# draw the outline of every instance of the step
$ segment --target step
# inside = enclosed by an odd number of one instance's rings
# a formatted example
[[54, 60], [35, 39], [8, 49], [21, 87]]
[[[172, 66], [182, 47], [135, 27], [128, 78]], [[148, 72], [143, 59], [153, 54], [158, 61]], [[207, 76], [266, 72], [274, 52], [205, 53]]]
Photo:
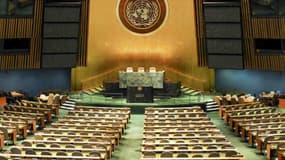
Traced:
[[212, 111], [217, 111], [219, 109], [217, 108], [210, 108], [212, 109], [207, 109], [207, 112]]
[[95, 87], [96, 90], [100, 92], [102, 92], [104, 89], [101, 87]]
[[191, 96], [195, 96], [201, 94], [201, 92], [195, 92], [190, 94]]
[[197, 92], [196, 90], [191, 90], [190, 88], [190, 90], [183, 92], [186, 94], [191, 94]]
[[95, 89], [89, 89], [89, 92], [96, 93], [94, 94], [99, 93], [101, 92]]
[[206, 102], [206, 105], [218, 104], [216, 102]]
[[75, 109], [73, 108], [61, 106], [60, 109], [71, 110]]
[[206, 106], [206, 108], [219, 108], [219, 105], [213, 105], [211, 106]]
[[76, 104], [76, 102], [67, 100], [63, 103], [74, 104]]
[[65, 103], [61, 105], [63, 106], [70, 107], [74, 107], [76, 105], [74, 104], [69, 104]]

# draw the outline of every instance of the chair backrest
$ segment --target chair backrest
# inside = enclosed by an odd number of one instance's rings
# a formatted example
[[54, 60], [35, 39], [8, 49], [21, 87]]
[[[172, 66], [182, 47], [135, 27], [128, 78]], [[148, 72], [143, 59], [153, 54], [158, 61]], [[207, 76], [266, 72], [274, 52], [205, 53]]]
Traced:
[[192, 148], [193, 149], [202, 149], [204, 148], [200, 145], [197, 145]]
[[208, 149], [217, 149], [217, 146], [215, 145], [211, 145], [206, 148]]
[[156, 158], [156, 153], [151, 151], [147, 151], [149, 152], [144, 152], [143, 155], [144, 158]]
[[32, 146], [32, 143], [27, 141], [23, 141], [21, 144], [24, 146]]
[[36, 144], [36, 147], [45, 147], [47, 146], [43, 143], [40, 143]]
[[83, 156], [83, 154], [81, 152], [77, 151], [76, 151], [72, 153], [72, 156]]
[[20, 149], [16, 147], [12, 147], [10, 150], [12, 154], [21, 154], [21, 150]]
[[144, 69], [144, 67], [138, 67], [138, 72], [145, 72]]
[[155, 150], [157, 148], [153, 145], [148, 145], [143, 148], [146, 150]]
[[174, 147], [172, 146], [166, 146], [162, 148], [165, 150], [174, 150]]
[[149, 67], [149, 72], [156, 72], [156, 67]]
[[56, 141], [56, 139], [51, 137], [47, 138], [48, 141]]
[[217, 152], [211, 152], [208, 157], [220, 157], [220, 154]]
[[74, 148], [76, 147], [72, 144], [68, 144], [64, 147], [67, 148]]
[[63, 151], [59, 151], [55, 154], [58, 156], [67, 156], [67, 153]]
[[188, 148], [188, 146], [180, 146], [179, 145], [178, 150], [187, 150]]
[[84, 148], [92, 148], [92, 145], [90, 144], [85, 144], [81, 147]]
[[60, 148], [60, 145], [56, 143], [52, 144], [49, 146], [52, 148]]
[[238, 153], [234, 151], [227, 151], [225, 154], [226, 157], [231, 157], [236, 155]]
[[43, 151], [42, 150], [41, 155], [51, 155], [53, 154], [47, 151]]
[[133, 72], [133, 67], [127, 67], [126, 72]]
[[177, 158], [188, 158], [189, 157], [187, 153], [178, 153]]
[[171, 152], [162, 152], [161, 155], [162, 158], [169, 158], [173, 157], [173, 153]]
[[92, 157], [101, 157], [100, 153], [97, 151], [93, 151], [89, 153], [89, 156]]
[[62, 140], [60, 141], [70, 141], [70, 139], [66, 137], [64, 137], [60, 139]]
[[36, 155], [36, 152], [32, 149], [27, 149], [25, 152], [25, 154], [32, 155]]
[[60, 95], [58, 94], [57, 93], [54, 97], [53, 104], [60, 104], [61, 103], [60, 100]]
[[195, 154], [191, 157], [194, 158], [202, 158], [204, 156], [200, 154]]

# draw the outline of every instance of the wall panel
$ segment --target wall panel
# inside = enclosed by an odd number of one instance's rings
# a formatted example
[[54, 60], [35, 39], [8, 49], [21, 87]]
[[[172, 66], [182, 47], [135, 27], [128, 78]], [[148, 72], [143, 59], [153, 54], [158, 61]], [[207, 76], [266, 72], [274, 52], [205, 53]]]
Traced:
[[[244, 69], [256, 69], [278, 71], [285, 71], [285, 53], [282, 55], [259, 55], [255, 53], [254, 38], [275, 39], [285, 39], [285, 17], [252, 17], [251, 12], [250, 0], [241, 0], [241, 10], [243, 39], [243, 43]], [[205, 22], [203, 12], [203, 0], [195, 0], [196, 10], [196, 18], [197, 34], [198, 58], [199, 66], [208, 66], [208, 63], [206, 59], [206, 54], [205, 33], [204, 35], [205, 29]]]
[[277, 17], [255, 17], [251, 16], [250, 2], [247, 0], [241, 0], [242, 4], [241, 6], [242, 10], [243, 24], [244, 44], [245, 48], [244, 59], [245, 69], [259, 69], [264, 70], [281, 71], [285, 70], [285, 66], [284, 65], [285, 61], [284, 57], [285, 55], [258, 55], [255, 53], [254, 38], [275, 39], [284, 39], [285, 37], [284, 30], [285, 32], [285, 18]]
[[88, 35], [89, 13], [89, 0], [82, 0], [82, 2], [81, 7], [82, 5], [81, 12], [80, 35], [81, 35], [79, 39], [79, 51], [77, 59], [77, 66], [86, 66], [87, 64], [87, 43]]
[[1, 64], [0, 66], [0, 70], [17, 69], [39, 68], [40, 66], [41, 43], [41, 26], [42, 22], [43, 4], [43, 0], [35, 0], [34, 15], [33, 17], [25, 18], [0, 18], [0, 39], [13, 38], [31, 38], [31, 42], [30, 53], [28, 54], [23, 53], [19, 53], [15, 55], [0, 55], [0, 60]]

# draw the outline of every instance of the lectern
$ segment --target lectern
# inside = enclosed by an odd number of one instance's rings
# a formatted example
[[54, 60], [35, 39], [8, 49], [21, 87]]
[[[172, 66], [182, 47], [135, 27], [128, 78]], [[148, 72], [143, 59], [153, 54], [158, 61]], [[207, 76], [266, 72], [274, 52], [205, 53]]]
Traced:
[[153, 87], [128, 87], [127, 90], [127, 102], [130, 103], [153, 103]]
[[134, 103], [136, 102], [141, 103], [152, 103], [153, 101], [153, 88], [163, 88], [164, 76], [164, 71], [152, 72], [130, 72], [120, 71], [119, 74], [119, 87], [122, 88], [126, 88], [127, 90], [127, 102]]

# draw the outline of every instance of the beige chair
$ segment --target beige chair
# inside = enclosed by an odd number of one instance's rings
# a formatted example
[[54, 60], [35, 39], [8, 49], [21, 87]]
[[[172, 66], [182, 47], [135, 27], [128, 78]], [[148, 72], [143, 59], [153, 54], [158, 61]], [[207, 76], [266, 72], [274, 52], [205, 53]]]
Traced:
[[21, 154], [21, 150], [19, 148], [15, 147], [14, 147], [10, 149], [11, 153], [14, 154]]
[[54, 94], [52, 93], [50, 93], [48, 97], [47, 104], [49, 105], [53, 104], [54, 100]]
[[25, 152], [25, 154], [30, 155], [36, 155], [36, 152], [32, 149], [27, 149]]
[[189, 157], [187, 153], [178, 153], [177, 158], [188, 158]]
[[220, 157], [220, 154], [217, 152], [213, 152], [209, 154], [208, 157]]
[[56, 154], [56, 156], [67, 156], [67, 153], [63, 151], [58, 151]]
[[133, 67], [127, 67], [126, 72], [133, 72]]
[[161, 154], [161, 158], [172, 158], [173, 157], [173, 153], [171, 152], [162, 152]]
[[145, 72], [144, 69], [144, 67], [138, 67], [138, 72]]
[[151, 151], [147, 151], [149, 152], [144, 152], [143, 155], [144, 158], [156, 158], [156, 153]]
[[42, 150], [41, 155], [51, 155], [53, 154], [47, 151], [43, 151]]
[[152, 72], [156, 72], [156, 67], [149, 67], [149, 72], [154, 73]]

